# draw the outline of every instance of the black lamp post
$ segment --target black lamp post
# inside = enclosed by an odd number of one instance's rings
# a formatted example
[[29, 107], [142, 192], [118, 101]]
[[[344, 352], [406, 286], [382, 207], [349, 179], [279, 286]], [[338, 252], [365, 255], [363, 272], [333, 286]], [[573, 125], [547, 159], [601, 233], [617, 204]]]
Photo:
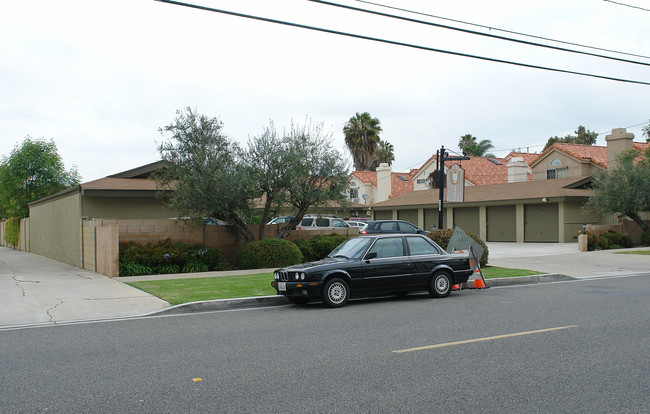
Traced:
[[438, 229], [442, 229], [443, 227], [444, 196], [445, 176], [444, 162], [448, 160], [450, 161], [459, 160], [468, 160], [471, 158], [466, 156], [458, 157], [447, 157], [447, 153], [445, 151], [444, 146], [442, 146], [440, 152], [439, 159], [440, 163], [439, 172], [440, 179], [439, 192], [439, 201], [438, 206], [439, 210]]

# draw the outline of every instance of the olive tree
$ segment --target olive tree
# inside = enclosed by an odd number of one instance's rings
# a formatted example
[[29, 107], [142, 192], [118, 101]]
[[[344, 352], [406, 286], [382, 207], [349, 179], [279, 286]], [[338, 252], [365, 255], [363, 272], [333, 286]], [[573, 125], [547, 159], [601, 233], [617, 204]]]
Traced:
[[259, 195], [251, 175], [242, 161], [242, 152], [237, 143], [231, 142], [223, 132], [223, 124], [218, 118], [205, 116], [188, 107], [185, 111], [177, 111], [175, 119], [171, 124], [160, 129], [161, 134], [170, 133], [171, 137], [163, 141], [158, 147], [164, 166], [153, 175], [160, 190], [169, 190], [168, 205], [181, 216], [197, 219], [208, 217], [222, 220], [235, 227], [246, 240], [251, 242], [254, 238], [243, 218], [250, 211], [252, 200]]
[[243, 160], [258, 191], [262, 193], [264, 205], [259, 224], [258, 235], [259, 240], [263, 239], [271, 208], [282, 200], [285, 191], [291, 180], [287, 166], [290, 162], [287, 150], [289, 146], [286, 137], [279, 137], [274, 125], [272, 121], [260, 135], [249, 138], [247, 150], [243, 153]]
[[648, 226], [638, 214], [643, 211], [650, 211], [650, 149], [646, 150], [644, 156], [639, 157], [639, 152], [634, 149], [630, 149], [623, 152], [617, 157], [618, 161], [616, 167], [595, 174], [593, 184], [594, 194], [584, 206], [584, 210], [604, 214], [621, 213], [627, 216], [637, 223], [644, 231], [648, 231]]
[[295, 215], [281, 230], [278, 237], [285, 238], [294, 227], [299, 224], [309, 208], [313, 206], [324, 206], [329, 203], [345, 204], [345, 191], [348, 187], [348, 167], [341, 154], [331, 145], [332, 139], [332, 133], [323, 133], [322, 124], [314, 124], [308, 119], [304, 125], [297, 125], [292, 123], [290, 131], [285, 132], [286, 153], [285, 173], [289, 179], [284, 195], [283, 201], [295, 209]]

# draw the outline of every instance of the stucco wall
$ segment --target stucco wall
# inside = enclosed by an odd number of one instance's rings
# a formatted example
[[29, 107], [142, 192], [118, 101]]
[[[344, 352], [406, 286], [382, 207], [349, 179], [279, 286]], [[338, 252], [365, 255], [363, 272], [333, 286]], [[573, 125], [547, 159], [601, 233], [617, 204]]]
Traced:
[[30, 252], [78, 267], [82, 267], [82, 255], [81, 250], [82, 242], [81, 213], [81, 195], [76, 192], [39, 205], [30, 206], [29, 241]]
[[162, 219], [175, 217], [176, 213], [170, 210], [164, 206], [163, 201], [154, 197], [86, 197], [83, 198], [83, 208], [82, 215], [90, 219], [96, 218], [135, 219]]

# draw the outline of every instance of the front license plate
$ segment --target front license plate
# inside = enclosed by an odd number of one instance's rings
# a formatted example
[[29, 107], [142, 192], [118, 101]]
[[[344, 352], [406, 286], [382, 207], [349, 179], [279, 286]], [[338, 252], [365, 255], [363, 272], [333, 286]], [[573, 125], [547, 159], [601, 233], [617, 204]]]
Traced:
[[281, 291], [286, 291], [286, 282], [278, 282], [278, 290]]

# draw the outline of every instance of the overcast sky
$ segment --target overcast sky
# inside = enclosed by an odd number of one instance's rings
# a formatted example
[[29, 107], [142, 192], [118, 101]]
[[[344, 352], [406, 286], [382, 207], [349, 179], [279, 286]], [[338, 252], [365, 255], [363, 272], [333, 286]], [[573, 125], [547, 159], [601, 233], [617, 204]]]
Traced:
[[[156, 148], [162, 138], [157, 129], [172, 122], [176, 110], [189, 106], [223, 121], [227, 136], [244, 144], [272, 121], [280, 130], [309, 117], [331, 131], [334, 143], [344, 154], [343, 125], [356, 112], [368, 112], [381, 120], [382, 138], [395, 146], [394, 170], [404, 171], [421, 166], [441, 145], [456, 151], [459, 137], [466, 133], [494, 142], [496, 156], [505, 156], [512, 148], [539, 152], [550, 136], [571, 134], [580, 124], [600, 134], [598, 144], [605, 145], [604, 137], [612, 128], [627, 127], [641, 142], [641, 124], [650, 120], [650, 87], [513, 66], [273, 24], [147, 0], [0, 0], [0, 155], [5, 156], [27, 136], [54, 140], [67, 168], [76, 165], [85, 182], [159, 160]], [[199, 0], [193, 4], [450, 51], [598, 75], [650, 82], [650, 67], [542, 49], [346, 10], [303, 0]], [[650, 55], [650, 12], [601, 0], [517, 1], [435, 1], [373, 0], [383, 4], [494, 27], [640, 55]], [[376, 7], [356, 1], [342, 0], [338, 2], [485, 32], [476, 27]], [[650, 63], [650, 59], [553, 43], [558, 46]], [[620, 0], [626, 4], [644, 6], [647, 0]], [[538, 41], [493, 30], [493, 34]]]

